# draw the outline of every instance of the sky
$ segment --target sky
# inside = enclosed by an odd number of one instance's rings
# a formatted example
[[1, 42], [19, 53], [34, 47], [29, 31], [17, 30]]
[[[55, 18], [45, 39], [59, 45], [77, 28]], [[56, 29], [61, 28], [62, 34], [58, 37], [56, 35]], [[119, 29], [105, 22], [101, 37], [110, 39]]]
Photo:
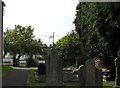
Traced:
[[2, 1], [6, 4], [5, 9], [5, 13], [3, 22], [3, 26], [4, 32], [7, 27], [11, 28], [10, 29], [14, 28], [15, 25], [29, 26], [30, 24], [34, 29], [34, 34], [36, 39], [39, 38], [43, 41], [43, 43], [47, 44], [48, 45], [52, 43], [54, 41], [51, 39], [49, 39], [49, 36], [53, 34], [54, 31], [55, 41], [55, 42], [62, 37], [72, 30], [76, 29], [73, 23], [73, 22], [75, 18], [76, 11], [76, 7], [79, 2], [79, 0], [4, 0]]

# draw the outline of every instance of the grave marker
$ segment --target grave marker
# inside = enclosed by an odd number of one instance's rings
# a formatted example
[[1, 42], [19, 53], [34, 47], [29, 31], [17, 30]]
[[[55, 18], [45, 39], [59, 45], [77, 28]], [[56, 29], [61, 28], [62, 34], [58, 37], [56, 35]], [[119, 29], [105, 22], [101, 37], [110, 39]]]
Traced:
[[46, 60], [46, 86], [62, 86], [63, 85], [63, 81], [62, 83], [63, 79], [62, 74], [63, 73], [62, 68], [62, 60], [58, 54], [58, 50], [54, 47], [52, 49], [51, 47], [48, 51], [48, 58]]

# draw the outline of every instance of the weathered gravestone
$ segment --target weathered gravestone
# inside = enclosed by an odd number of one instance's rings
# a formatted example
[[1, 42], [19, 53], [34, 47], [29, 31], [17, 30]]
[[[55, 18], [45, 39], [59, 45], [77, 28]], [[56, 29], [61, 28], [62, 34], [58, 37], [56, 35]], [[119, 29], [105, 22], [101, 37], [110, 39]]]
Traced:
[[120, 88], [120, 57], [119, 57], [115, 59], [116, 71], [116, 77], [115, 84], [115, 88]]
[[88, 59], [85, 63], [85, 86], [96, 86], [96, 82], [95, 73], [95, 65], [93, 60], [91, 58], [89, 61]]
[[90, 59], [85, 62], [85, 66], [81, 66], [79, 72], [79, 80], [81, 88], [86, 88], [93, 87], [102, 88], [102, 71], [96, 67], [95, 66], [94, 60], [92, 59]]
[[78, 70], [79, 68], [78, 74], [80, 86], [81, 88], [84, 87], [85, 87], [85, 70], [84, 65], [83, 65], [79, 66]]
[[86, 61], [85, 64], [85, 86], [89, 86], [87, 87], [92, 86], [99, 88], [97, 87], [101, 88], [102, 86], [102, 71], [96, 67], [95, 66], [94, 60], [92, 59], [90, 59]]
[[53, 48], [49, 48], [48, 53], [48, 58], [46, 60], [46, 86], [63, 86], [63, 82], [62, 79], [63, 81], [62, 72], [63, 74], [62, 69], [62, 60], [58, 54], [58, 50], [54, 47]]

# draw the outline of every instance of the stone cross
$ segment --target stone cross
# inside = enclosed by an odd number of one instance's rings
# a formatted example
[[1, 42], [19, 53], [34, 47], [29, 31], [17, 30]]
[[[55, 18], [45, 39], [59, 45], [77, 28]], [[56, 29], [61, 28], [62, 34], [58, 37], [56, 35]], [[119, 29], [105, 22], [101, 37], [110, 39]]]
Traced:
[[54, 47], [53, 48], [49, 48], [48, 53], [48, 58], [46, 60], [46, 84], [45, 82], [46, 86], [62, 86], [63, 85], [63, 81], [62, 72], [63, 74], [62, 69], [62, 60], [58, 54], [58, 50]]

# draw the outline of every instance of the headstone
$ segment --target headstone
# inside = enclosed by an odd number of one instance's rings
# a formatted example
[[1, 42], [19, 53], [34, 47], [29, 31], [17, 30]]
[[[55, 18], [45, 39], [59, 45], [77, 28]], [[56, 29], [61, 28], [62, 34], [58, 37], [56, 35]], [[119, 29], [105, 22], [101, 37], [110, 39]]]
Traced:
[[49, 86], [62, 86], [63, 84], [62, 80], [63, 82], [62, 72], [63, 74], [62, 67], [62, 60], [58, 54], [58, 50], [54, 47], [52, 49], [51, 47], [48, 51], [48, 58], [46, 60], [46, 84], [44, 85]]
[[45, 75], [46, 73], [46, 67], [45, 63], [40, 63], [38, 66], [38, 75]]
[[99, 88], [103, 87], [102, 86], [102, 71], [96, 67], [95, 66], [94, 60], [92, 59], [90, 59], [86, 61], [85, 64], [85, 86], [87, 87], [91, 86]]
[[86, 61], [85, 64], [85, 86], [96, 86], [95, 72], [95, 67], [94, 60], [92, 59], [90, 59]]
[[116, 77], [115, 84], [115, 88], [120, 88], [120, 57], [119, 57], [115, 59], [116, 71]]
[[[46, 66], [45, 61], [38, 61], [38, 67], [37, 74], [35, 76], [37, 81], [45, 82], [46, 72]], [[40, 63], [39, 64], [39, 62], [40, 62]]]
[[79, 69], [78, 72], [79, 81], [80, 85], [81, 88], [84, 87], [85, 87], [85, 70], [84, 65], [80, 65], [78, 69]]
[[96, 74], [95, 72], [96, 76], [96, 84], [97, 88], [102, 88], [102, 69], [100, 69], [96, 68]]

